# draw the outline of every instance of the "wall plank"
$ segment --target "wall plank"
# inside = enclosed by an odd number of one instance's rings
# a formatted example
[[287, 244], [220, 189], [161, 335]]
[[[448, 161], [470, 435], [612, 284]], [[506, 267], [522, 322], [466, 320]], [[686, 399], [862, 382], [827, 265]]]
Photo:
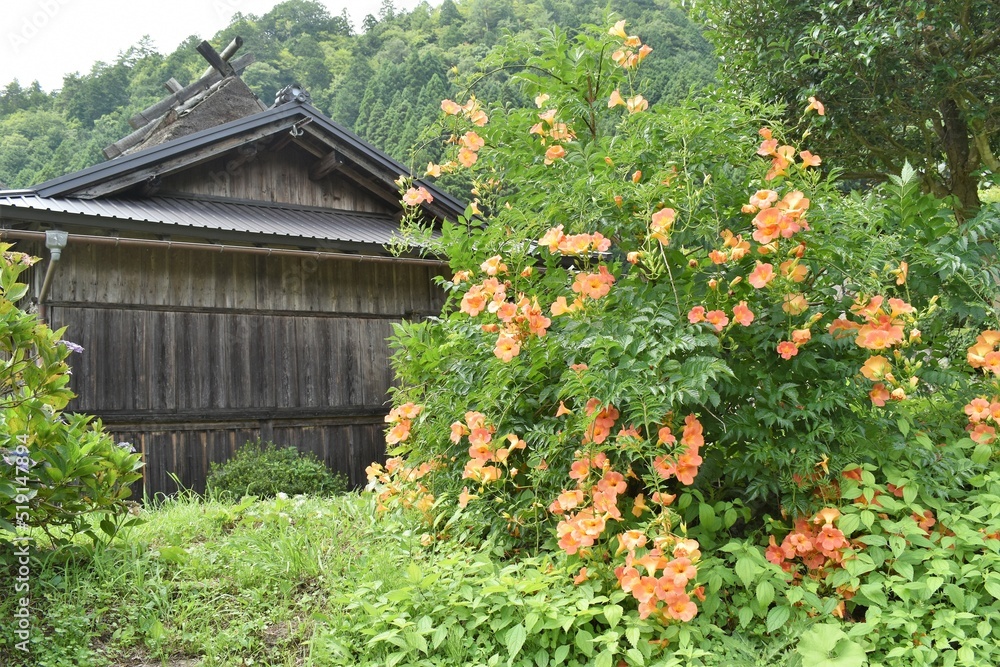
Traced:
[[293, 145], [277, 153], [264, 151], [234, 171], [226, 169], [228, 157], [219, 158], [205, 164], [165, 178], [160, 191], [165, 194], [206, 195], [375, 213], [394, 213], [395, 209], [391, 204], [363, 189], [341, 175], [335, 173], [317, 182], [309, 180], [308, 169], [318, 159]]
[[[68, 409], [100, 415], [115, 433], [141, 447], [147, 463], [145, 489], [148, 494], [177, 491], [168, 473], [176, 474], [184, 486], [201, 491], [210, 463], [227, 459], [241, 443], [261, 437], [312, 451], [337, 470], [347, 473], [354, 484], [364, 484], [364, 468], [384, 456], [382, 419], [392, 378], [386, 341], [392, 325], [414, 311], [438, 310], [444, 298], [429, 282], [435, 270], [424, 266], [362, 262], [352, 259], [272, 257], [180, 249], [71, 245], [57, 266], [51, 292], [49, 318], [53, 327], [67, 326], [66, 338], [84, 345], [86, 352], [69, 358], [73, 369], [71, 387], [78, 395]], [[32, 269], [31, 284], [40, 284], [46, 261]]]

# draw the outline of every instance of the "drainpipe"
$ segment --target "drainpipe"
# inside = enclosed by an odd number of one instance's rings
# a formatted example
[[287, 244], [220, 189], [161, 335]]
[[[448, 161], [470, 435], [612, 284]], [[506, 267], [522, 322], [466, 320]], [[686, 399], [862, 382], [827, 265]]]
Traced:
[[42, 286], [37, 299], [38, 303], [40, 320], [45, 321], [47, 317], [45, 302], [51, 283], [54, 272], [55, 265], [61, 257], [61, 253], [67, 244], [68, 240], [68, 233], [63, 231], [49, 230], [45, 232], [46, 247], [50, 250], [50, 260], [47, 267]]

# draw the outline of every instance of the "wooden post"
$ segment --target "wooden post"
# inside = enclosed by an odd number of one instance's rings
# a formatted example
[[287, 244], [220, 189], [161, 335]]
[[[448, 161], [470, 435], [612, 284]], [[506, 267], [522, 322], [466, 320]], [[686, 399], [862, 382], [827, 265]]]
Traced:
[[236, 72], [230, 63], [226, 62], [214, 48], [206, 41], [202, 41], [197, 47], [198, 52], [205, 58], [222, 77], [235, 76]]
[[[228, 62], [231, 58], [242, 46], [244, 42], [241, 37], [237, 36], [224, 48], [220, 55], [222, 60]], [[203, 71], [201, 79], [211, 74], [216, 68], [212, 66]]]
[[[222, 80], [223, 76], [213, 68], [210, 73], [185, 87], [178, 92], [170, 95], [162, 100], [138, 113], [129, 119], [129, 123], [133, 128], [140, 129], [161, 116], [175, 106], [184, 102]], [[256, 58], [251, 54], [244, 54], [231, 63], [233, 69], [237, 74], [254, 62]]]

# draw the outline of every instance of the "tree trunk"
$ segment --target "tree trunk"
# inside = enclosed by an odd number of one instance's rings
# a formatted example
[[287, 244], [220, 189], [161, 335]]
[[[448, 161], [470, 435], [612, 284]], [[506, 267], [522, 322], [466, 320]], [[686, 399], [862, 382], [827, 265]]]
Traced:
[[943, 143], [950, 175], [947, 185], [950, 193], [958, 199], [959, 207], [956, 211], [956, 216], [961, 220], [967, 219], [975, 215], [981, 206], [978, 194], [978, 180], [971, 174], [978, 166], [977, 154], [972, 156], [970, 130], [957, 105], [954, 100], [946, 99], [939, 106], [942, 122], [939, 128], [939, 135]]

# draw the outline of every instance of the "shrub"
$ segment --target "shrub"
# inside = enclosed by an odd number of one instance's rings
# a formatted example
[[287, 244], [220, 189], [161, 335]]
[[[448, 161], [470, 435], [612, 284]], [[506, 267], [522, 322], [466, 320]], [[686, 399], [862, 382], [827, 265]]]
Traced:
[[[799, 135], [773, 121], [776, 109], [722, 95], [651, 110], [635, 86], [634, 70], [649, 50], [619, 22], [607, 33], [543, 33], [533, 43], [508, 43], [487, 66], [515, 72], [539, 108], [521, 109], [445, 100], [442, 129], [456, 158], [427, 168], [428, 175], [468, 169], [478, 198], [462, 219], [443, 225], [440, 235], [420, 234], [420, 207], [430, 193], [403, 178], [400, 188], [411, 231], [450, 259], [454, 275], [440, 282], [450, 296], [441, 317], [396, 327], [394, 364], [400, 379], [385, 439], [395, 457], [368, 470], [383, 505], [416, 506], [430, 522], [429, 542], [451, 536], [440, 516], [457, 511], [511, 554], [560, 552], [567, 570], [602, 590], [623, 589], [626, 613], [663, 622], [665, 638], [679, 637], [690, 626], [746, 627], [758, 610], [768, 617], [775, 594], [789, 587], [756, 544], [766, 516], [821, 517], [799, 543], [819, 539], [823, 549], [803, 549], [812, 566], [837, 564], [847, 548], [844, 531], [819, 513], [839, 494], [839, 481], [824, 478], [862, 465], [876, 471], [919, 471], [930, 495], [971, 474], [960, 458], [907, 459], [917, 433], [933, 442], [947, 441], [963, 428], [960, 408], [976, 395], [991, 406], [1000, 369], [995, 295], [1000, 218], [988, 211], [960, 226], [944, 201], [922, 193], [912, 167], [868, 193], [842, 194], [833, 169], [810, 151], [808, 130]], [[748, 584], [759, 570], [779, 577], [756, 591], [756, 610], [724, 589], [726, 582]], [[811, 613], [849, 612], [826, 590], [804, 599]], [[970, 426], [982, 460], [990, 458], [996, 429], [985, 422]], [[856, 657], [856, 649], [821, 627], [809, 636], [838, 638], [828, 650]], [[828, 110], [814, 98], [802, 112], [803, 125]], [[776, 630], [789, 618], [778, 610], [768, 623]], [[756, 556], [723, 560], [724, 548]]]
[[128, 443], [117, 443], [103, 430], [101, 423], [83, 415], [62, 413], [73, 394], [68, 387], [70, 371], [66, 361], [71, 352], [82, 352], [78, 345], [62, 340], [63, 330], [54, 331], [16, 304], [27, 293], [27, 285], [17, 282], [20, 275], [37, 260], [24, 254], [10, 251], [10, 244], [0, 244], [0, 361], [0, 466], [0, 537], [17, 534], [25, 539], [35, 528], [45, 532], [53, 546], [67, 545], [78, 534], [86, 534], [97, 544], [100, 532], [110, 539], [130, 520], [126, 500], [131, 494], [130, 484], [140, 479], [141, 458]]
[[394, 580], [368, 582], [335, 602], [345, 612], [321, 627], [313, 641], [313, 658], [317, 664], [398, 665], [486, 665], [503, 664], [525, 667], [536, 665], [614, 665], [614, 656], [628, 656], [636, 664], [645, 664], [656, 651], [651, 642], [661, 629], [657, 625], [626, 616], [621, 603], [626, 594], [620, 590], [603, 590], [600, 581], [569, 588], [560, 585], [570, 573], [543, 557], [529, 558], [506, 564], [491, 553], [490, 545], [480, 549], [452, 545], [436, 553], [412, 560]]
[[332, 472], [311, 453], [301, 453], [293, 447], [278, 447], [273, 442], [264, 443], [259, 440], [255, 442], [248, 442], [238, 450], [234, 457], [223, 463], [212, 463], [206, 483], [208, 492], [237, 498], [243, 495], [254, 495], [262, 498], [273, 497], [278, 493], [293, 495], [302, 494], [323, 496], [343, 493], [347, 487], [347, 481], [343, 476]]

